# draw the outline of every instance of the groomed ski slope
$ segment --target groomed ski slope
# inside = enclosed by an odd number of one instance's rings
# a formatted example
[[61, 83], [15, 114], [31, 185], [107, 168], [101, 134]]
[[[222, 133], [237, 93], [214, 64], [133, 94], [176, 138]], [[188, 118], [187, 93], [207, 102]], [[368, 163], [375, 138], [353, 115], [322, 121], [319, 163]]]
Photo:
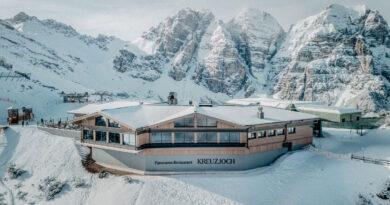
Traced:
[[[348, 160], [330, 158], [316, 153], [304, 150], [290, 153], [283, 156], [270, 166], [246, 173], [232, 173], [162, 176], [131, 176], [134, 182], [128, 183], [123, 176], [116, 176], [110, 175], [103, 179], [99, 179], [97, 174], [90, 174], [83, 169], [78, 153], [72, 139], [48, 134], [33, 127], [24, 128], [15, 126], [7, 130], [4, 134], [0, 134], [0, 174], [1, 178], [0, 189], [0, 201], [9, 204], [26, 204], [34, 202], [38, 204], [356, 204], [360, 193], [375, 204], [389, 202], [380, 200], [374, 195], [383, 189], [385, 181], [390, 179], [390, 167]], [[325, 129], [326, 138], [314, 139], [314, 144], [320, 149], [342, 154], [352, 152], [356, 154], [385, 159], [390, 159], [390, 129], [384, 129], [372, 130], [362, 137], [349, 130]], [[50, 201], [46, 201], [44, 194], [38, 188], [42, 181], [46, 176], [51, 176], [62, 182], [66, 182], [63, 191]], [[6, 169], [11, 162], [29, 172], [16, 179], [10, 179]], [[75, 187], [75, 182], [83, 179], [86, 185], [79, 188]], [[27, 193], [23, 199], [19, 199], [18, 192]]]

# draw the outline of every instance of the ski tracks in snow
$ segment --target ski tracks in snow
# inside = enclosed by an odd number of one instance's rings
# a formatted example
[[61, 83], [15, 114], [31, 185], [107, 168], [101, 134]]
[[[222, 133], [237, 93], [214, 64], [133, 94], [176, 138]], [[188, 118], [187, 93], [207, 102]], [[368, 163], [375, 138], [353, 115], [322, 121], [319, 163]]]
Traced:
[[6, 172], [7, 166], [13, 155], [15, 151], [15, 149], [19, 141], [20, 136], [21, 135], [11, 128], [10, 128], [3, 132], [5, 133], [0, 135], [0, 148], [1, 152], [0, 157], [0, 183], [6, 190], [10, 199], [10, 204], [14, 204], [14, 199], [12, 190], [7, 186], [3, 179], [4, 179]]
[[145, 182], [141, 182], [142, 184], [138, 191], [135, 193], [136, 197], [134, 198], [133, 203], [130, 204], [136, 205], [140, 203], [138, 202], [141, 194], [144, 188], [144, 186]]

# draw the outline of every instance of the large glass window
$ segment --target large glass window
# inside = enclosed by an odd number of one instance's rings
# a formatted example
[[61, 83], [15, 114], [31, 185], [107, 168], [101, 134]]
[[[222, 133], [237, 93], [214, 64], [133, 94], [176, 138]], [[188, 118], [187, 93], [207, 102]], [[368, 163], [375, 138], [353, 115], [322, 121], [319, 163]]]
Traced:
[[162, 132], [161, 141], [163, 143], [172, 143], [172, 136], [171, 132]]
[[161, 132], [152, 132], [151, 137], [151, 143], [161, 143]]
[[124, 133], [124, 139], [123, 144], [128, 145], [136, 146], [135, 145], [135, 134], [133, 133]]
[[102, 116], [98, 116], [100, 117], [96, 117], [95, 120], [95, 126], [106, 126], [106, 118]]
[[171, 132], [152, 132], [151, 137], [151, 143], [172, 143], [172, 137]]
[[217, 122], [216, 120], [210, 119], [206, 117], [201, 116], [197, 116], [197, 126], [200, 127], [217, 127]]
[[96, 131], [96, 141], [101, 141], [106, 142], [106, 138], [107, 134], [106, 132]]
[[109, 142], [112, 143], [120, 143], [120, 134], [118, 133], [109, 133]]
[[220, 143], [239, 143], [240, 141], [240, 133], [238, 132], [220, 132]]
[[111, 127], [120, 128], [120, 127], [119, 123], [116, 122], [109, 119], [108, 120], [108, 126]]
[[217, 141], [217, 133], [215, 132], [201, 132], [197, 133], [197, 142], [200, 143], [216, 143]]
[[174, 142], [177, 143], [184, 143], [185, 141], [185, 134], [182, 132], [178, 132], [174, 133]]
[[194, 132], [185, 132], [185, 142], [188, 143], [194, 143]]
[[93, 131], [91, 130], [83, 130], [83, 139], [93, 140]]
[[192, 132], [175, 132], [175, 143], [194, 143], [194, 133]]
[[194, 127], [194, 117], [191, 116], [191, 117], [184, 118], [174, 121], [174, 126], [177, 127]]
[[220, 143], [229, 143], [230, 141], [230, 136], [229, 134], [231, 133], [227, 132], [220, 132]]
[[284, 129], [278, 129], [277, 132], [278, 135], [284, 135]]
[[268, 130], [268, 136], [275, 136], [275, 130]]
[[239, 143], [240, 141], [240, 133], [238, 132], [230, 132], [230, 142], [233, 143]]

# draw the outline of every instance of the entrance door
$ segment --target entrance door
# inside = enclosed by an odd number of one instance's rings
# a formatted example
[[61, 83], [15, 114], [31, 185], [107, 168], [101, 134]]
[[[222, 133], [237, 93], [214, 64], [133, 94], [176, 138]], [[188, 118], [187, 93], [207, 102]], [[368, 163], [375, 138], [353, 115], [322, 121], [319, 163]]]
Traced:
[[283, 142], [283, 147], [287, 147], [288, 149], [288, 151], [292, 151], [292, 143], [290, 142], [285, 142], [284, 144]]

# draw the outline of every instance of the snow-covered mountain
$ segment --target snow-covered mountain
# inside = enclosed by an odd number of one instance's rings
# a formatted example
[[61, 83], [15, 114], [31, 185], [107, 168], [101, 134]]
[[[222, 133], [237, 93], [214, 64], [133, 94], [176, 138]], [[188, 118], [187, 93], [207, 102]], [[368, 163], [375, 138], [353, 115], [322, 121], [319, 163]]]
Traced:
[[271, 78], [274, 83], [271, 87], [277, 96], [283, 99], [292, 99], [321, 101], [333, 105], [344, 105], [362, 110], [366, 112], [389, 108], [390, 86], [390, 38], [388, 24], [378, 12], [364, 7], [348, 8], [338, 5], [331, 5], [323, 12], [305, 19], [292, 26], [277, 54], [273, 58], [271, 64], [275, 72], [275, 76]]
[[208, 10], [196, 11], [188, 8], [181, 10], [147, 31], [135, 41], [129, 42], [117, 38], [100, 35], [97, 38], [80, 34], [70, 26], [51, 20], [43, 20], [20, 13], [10, 19], [0, 20], [0, 72], [14, 72], [31, 73], [31, 79], [23, 82], [0, 81], [0, 98], [7, 98], [20, 104], [48, 103], [59, 102], [58, 92], [91, 92], [102, 90], [117, 93], [126, 93], [133, 99], [164, 99], [169, 91], [177, 91], [181, 101], [208, 99], [221, 102], [231, 97], [247, 97], [259, 94], [270, 95], [284, 99], [297, 99], [322, 101], [328, 104], [347, 106], [361, 109], [366, 112], [389, 109], [390, 49], [389, 27], [379, 12], [364, 7], [348, 8], [338, 5], [331, 5], [324, 11], [301, 21], [291, 27], [289, 31], [285, 32], [274, 17], [267, 13], [256, 9], [247, 9], [226, 23], [219, 20]]

